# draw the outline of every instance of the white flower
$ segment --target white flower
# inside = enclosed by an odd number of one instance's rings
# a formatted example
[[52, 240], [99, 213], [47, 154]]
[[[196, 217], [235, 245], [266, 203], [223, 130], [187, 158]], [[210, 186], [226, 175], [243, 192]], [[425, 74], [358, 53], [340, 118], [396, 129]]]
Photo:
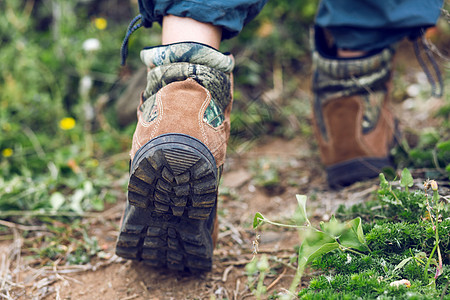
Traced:
[[412, 85], [408, 86], [406, 90], [409, 97], [417, 97], [419, 94], [421, 89], [420, 88], [419, 84], [410, 84]]
[[88, 94], [91, 88], [92, 88], [93, 82], [91, 77], [87, 75], [83, 76], [79, 83], [79, 90], [80, 94], [84, 96]]
[[91, 38], [84, 41], [82, 47], [85, 51], [90, 52], [96, 51], [100, 49], [101, 45], [99, 40], [95, 38]]

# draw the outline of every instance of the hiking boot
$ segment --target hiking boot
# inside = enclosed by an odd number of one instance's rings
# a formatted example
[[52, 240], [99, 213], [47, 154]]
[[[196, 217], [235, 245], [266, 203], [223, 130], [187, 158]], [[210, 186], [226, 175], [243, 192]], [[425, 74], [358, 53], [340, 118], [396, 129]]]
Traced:
[[138, 109], [138, 123], [132, 141], [130, 175], [128, 187], [128, 199], [116, 247], [116, 254], [125, 258], [141, 260], [150, 265], [160, 267], [166, 266], [175, 270], [206, 271], [212, 268], [212, 255], [218, 231], [217, 220], [217, 192], [230, 131], [230, 115], [232, 103], [232, 71], [234, 64], [233, 58], [205, 45], [189, 42], [144, 49], [141, 53], [141, 59], [148, 67], [147, 86], [141, 97], [141, 103]]
[[313, 78], [313, 91], [314, 95], [313, 108], [315, 134], [318, 141], [322, 163], [326, 166], [328, 184], [332, 187], [346, 186], [358, 181], [378, 176], [383, 168], [393, 166], [390, 156], [390, 149], [394, 146], [397, 134], [396, 122], [389, 108], [389, 95], [391, 84], [391, 73], [394, 50], [389, 48], [358, 58], [337, 58], [333, 53], [327, 52], [328, 48], [325, 44], [325, 40], [320, 31], [315, 31], [315, 48], [313, 52], [314, 73]]

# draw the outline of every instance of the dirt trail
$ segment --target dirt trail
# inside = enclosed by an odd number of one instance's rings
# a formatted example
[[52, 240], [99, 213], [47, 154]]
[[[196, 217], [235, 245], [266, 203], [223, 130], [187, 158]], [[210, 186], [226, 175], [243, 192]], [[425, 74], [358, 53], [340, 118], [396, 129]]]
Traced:
[[[94, 261], [82, 271], [77, 267], [57, 266], [53, 268], [32, 269], [26, 261], [22, 261], [14, 282], [21, 282], [12, 290], [11, 299], [193, 299], [253, 299], [245, 273], [245, 265], [253, 258], [254, 242], [259, 234], [259, 254], [263, 253], [286, 260], [295, 255], [294, 247], [299, 241], [297, 232], [273, 227], [265, 227], [264, 231], [256, 232], [251, 228], [252, 217], [258, 211], [270, 219], [281, 221], [291, 216], [297, 205], [295, 194], [306, 194], [309, 198], [308, 211], [315, 220], [328, 219], [331, 213], [341, 204], [349, 205], [368, 199], [376, 189], [378, 183], [377, 179], [360, 183], [338, 191], [328, 189], [326, 181], [313, 138], [298, 137], [289, 141], [273, 138], [261, 142], [243, 154], [229, 153], [220, 190], [219, 209], [220, 232], [218, 245], [214, 253], [213, 271], [205, 274], [193, 275], [175, 273], [164, 270], [157, 270], [136, 262], [123, 260], [113, 255], [119, 222], [125, 202], [124, 197], [111, 207], [97, 220], [91, 221], [91, 234], [97, 237], [100, 245], [105, 254], [105, 258]], [[280, 184], [276, 188], [270, 189], [255, 186], [255, 173], [252, 169], [252, 163], [259, 159], [263, 159], [278, 166]], [[407, 126], [430, 126], [430, 106], [423, 103], [410, 103], [410, 109], [405, 109], [405, 104], [399, 103], [396, 109], [397, 113]], [[269, 288], [268, 293], [279, 292], [288, 287], [295, 272], [289, 268], [281, 266], [275, 274], [267, 276], [264, 282]], [[0, 242], [0, 254], [2, 261], [0, 268], [0, 276], [5, 270], [6, 254], [12, 249], [10, 240]], [[412, 117], [419, 110], [424, 115], [414, 124], [408, 124]], [[409, 52], [399, 58], [400, 65], [408, 65]], [[412, 70], [402, 71], [414, 77], [418, 70], [414, 65]]]

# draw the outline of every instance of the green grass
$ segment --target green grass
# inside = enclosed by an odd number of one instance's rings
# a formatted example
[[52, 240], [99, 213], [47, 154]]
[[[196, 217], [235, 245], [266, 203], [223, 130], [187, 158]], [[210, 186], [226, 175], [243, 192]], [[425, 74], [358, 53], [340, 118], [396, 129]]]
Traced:
[[[299, 210], [295, 215], [295, 222], [303, 239], [298, 252], [297, 274], [290, 288], [291, 295], [295, 294], [301, 299], [450, 299], [448, 288], [450, 280], [450, 206], [447, 199], [440, 197], [439, 188], [435, 181], [426, 181], [424, 190], [410, 188], [413, 178], [406, 168], [402, 173], [399, 188], [395, 187], [380, 174], [380, 187], [375, 200], [347, 209], [340, 207], [340, 221], [333, 218], [328, 222], [321, 222], [320, 228], [314, 228], [307, 219], [305, 205], [306, 197], [299, 197]], [[321, 274], [311, 279], [307, 288], [298, 290], [299, 279], [304, 275], [306, 263]], [[263, 269], [252, 267], [246, 268], [251, 282], [258, 278], [263, 278], [270, 266]], [[274, 223], [257, 212], [254, 222], [255, 228], [265, 223], [280, 226], [286, 225]], [[264, 298], [264, 286], [254, 284], [254, 292], [257, 297]], [[364, 216], [365, 224], [361, 224], [361, 218], [352, 218], [359, 212]], [[284, 295], [278, 295], [282, 299], [291, 297]], [[251, 263], [257, 266], [258, 258]]]

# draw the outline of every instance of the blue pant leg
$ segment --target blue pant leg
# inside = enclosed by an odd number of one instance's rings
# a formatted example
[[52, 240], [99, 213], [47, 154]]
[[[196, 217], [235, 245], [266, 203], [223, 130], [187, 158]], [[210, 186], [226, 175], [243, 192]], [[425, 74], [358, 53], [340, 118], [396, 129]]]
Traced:
[[400, 40], [405, 37], [416, 37], [420, 34], [422, 30], [435, 24], [440, 14], [440, 10], [443, 4], [443, 0], [322, 0], [316, 18], [316, 25], [328, 29], [334, 37], [337, 47], [347, 49], [370, 51], [384, 48]]
[[188, 17], [204, 23], [210, 23], [223, 28], [222, 39], [228, 39], [237, 35], [242, 30], [243, 26], [253, 19], [261, 10], [268, 0], [229, 0], [225, 1], [221, 0], [186, 0], [182, 1], [170, 0], [138, 0], [140, 12], [143, 17], [143, 23], [145, 27], [151, 27], [152, 22], [162, 22], [162, 17], [169, 14], [182, 17]]

